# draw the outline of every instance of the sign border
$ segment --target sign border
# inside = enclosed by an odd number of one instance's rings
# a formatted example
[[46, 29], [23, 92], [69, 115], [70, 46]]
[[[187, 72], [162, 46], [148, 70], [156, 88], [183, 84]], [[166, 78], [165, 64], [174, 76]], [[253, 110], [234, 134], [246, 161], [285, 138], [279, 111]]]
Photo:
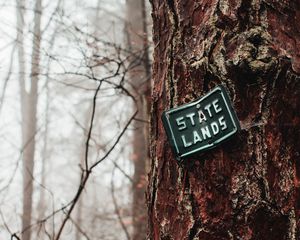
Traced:
[[[171, 137], [172, 145], [174, 145], [176, 150], [176, 154], [180, 157], [185, 157], [194, 153], [202, 150], [203, 149], [210, 149], [214, 147], [225, 139], [236, 133], [240, 128], [239, 122], [235, 113], [231, 106], [232, 105], [228, 105], [228, 101], [230, 103], [231, 102], [227, 94], [227, 91], [224, 86], [220, 85], [219, 85], [209, 92], [204, 96], [197, 100], [193, 102], [185, 104], [177, 108], [175, 108], [165, 111], [162, 116], [164, 118], [161, 120], [166, 121], [171, 134]], [[169, 115], [173, 112], [187, 108], [196, 105], [217, 91], [220, 91], [226, 107], [232, 121], [233, 125], [233, 130], [219, 139], [203, 146], [180, 155], [180, 153], [178, 147], [169, 119]], [[169, 135], [168, 132], [167, 130], [167, 135]]]

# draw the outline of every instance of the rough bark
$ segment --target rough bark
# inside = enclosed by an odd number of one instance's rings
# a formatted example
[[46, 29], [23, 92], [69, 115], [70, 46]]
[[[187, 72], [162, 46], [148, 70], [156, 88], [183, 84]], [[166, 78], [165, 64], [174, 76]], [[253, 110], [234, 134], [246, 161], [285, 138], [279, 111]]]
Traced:
[[[299, 0], [284, 1], [266, 0], [204, 0], [200, 1], [184, 0], [152, 0], [154, 30], [153, 35], [155, 49], [154, 54], [153, 75], [154, 87], [152, 97], [151, 128], [151, 158], [152, 162], [147, 196], [149, 221], [149, 239], [203, 239], [208, 240], [237, 239], [269, 239], [300, 239], [300, 204], [300, 157], [299, 153], [300, 145], [300, 47], [300, 5]], [[199, 156], [185, 160], [184, 164], [179, 165], [172, 154], [160, 118], [163, 111], [193, 100], [206, 93], [217, 84], [223, 84], [229, 92], [242, 127], [237, 136], [222, 145]]]
[[22, 126], [23, 166], [23, 203], [22, 226], [22, 240], [30, 240], [31, 236], [31, 231], [30, 227], [32, 214], [32, 205], [33, 183], [34, 156], [35, 150], [36, 119], [37, 105], [38, 78], [39, 72], [40, 46], [41, 30], [40, 32], [41, 14], [41, 0], [36, 1], [34, 17], [33, 44], [32, 51], [31, 74], [30, 88], [27, 92], [25, 85], [25, 67], [24, 56], [23, 37], [24, 19], [23, 13], [24, 5], [24, 1], [20, 0], [17, 3], [17, 19], [18, 31], [17, 36], [19, 47], [18, 45], [19, 65], [19, 76], [21, 96]]
[[133, 231], [132, 240], [138, 240], [145, 239], [146, 237], [147, 225], [145, 193], [146, 185], [146, 170], [147, 162], [149, 162], [148, 137], [149, 133], [148, 129], [149, 127], [148, 123], [149, 115], [148, 99], [150, 86], [150, 73], [148, 53], [147, 33], [145, 7], [145, 0], [127, 0], [127, 22], [126, 26], [128, 45], [132, 53], [129, 66], [130, 82], [133, 87], [136, 104], [138, 111], [134, 124], [133, 145], [133, 155], [132, 159], [134, 164], [133, 187], [133, 204], [132, 208], [133, 222]]

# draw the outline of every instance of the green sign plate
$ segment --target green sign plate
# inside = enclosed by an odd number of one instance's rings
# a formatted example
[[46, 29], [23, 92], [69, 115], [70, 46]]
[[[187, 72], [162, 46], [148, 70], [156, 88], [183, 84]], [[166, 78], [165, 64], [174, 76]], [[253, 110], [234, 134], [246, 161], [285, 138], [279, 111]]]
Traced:
[[204, 96], [195, 101], [164, 112], [162, 116], [162, 121], [173, 150], [176, 155], [180, 158], [188, 157], [193, 154], [213, 148], [233, 135], [240, 129], [239, 121], [234, 111], [228, 95], [224, 87], [220, 85]]

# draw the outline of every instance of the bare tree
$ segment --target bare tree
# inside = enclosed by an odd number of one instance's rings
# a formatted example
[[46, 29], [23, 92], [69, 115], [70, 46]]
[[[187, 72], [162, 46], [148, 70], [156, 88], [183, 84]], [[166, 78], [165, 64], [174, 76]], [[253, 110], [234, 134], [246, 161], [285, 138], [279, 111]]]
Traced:
[[[46, 101], [44, 123], [45, 124], [44, 128], [43, 139], [43, 147], [41, 155], [41, 174], [40, 187], [41, 185], [39, 200], [37, 206], [38, 215], [38, 219], [42, 219], [45, 217], [47, 209], [46, 192], [49, 192], [46, 186], [46, 178], [47, 166], [50, 158], [49, 149], [49, 127], [51, 102], [52, 96], [50, 87], [49, 87], [51, 79], [50, 76], [50, 69], [52, 58], [48, 57], [45, 76], [45, 91], [46, 91], [45, 95]], [[57, 30], [58, 28], [57, 25], [54, 31], [49, 42], [49, 52], [52, 53], [56, 36], [57, 38]], [[58, 1], [58, 8], [60, 5], [60, 0]]]
[[141, 0], [137, 1], [133, 0], [127, 0], [127, 13], [126, 30], [128, 45], [129, 48], [132, 53], [128, 60], [130, 60], [129, 69], [130, 83], [133, 87], [138, 109], [138, 113], [134, 125], [135, 130], [133, 137], [133, 152], [132, 159], [134, 164], [133, 187], [133, 203], [132, 207], [133, 221], [133, 240], [137, 240], [145, 238], [146, 234], [147, 218], [146, 220], [145, 201], [146, 177], [146, 167], [149, 161], [148, 136], [149, 103], [150, 83], [150, 66], [148, 54], [148, 39], [145, 0]]
[[25, 8], [23, 0], [17, 0], [17, 37], [18, 45], [19, 67], [19, 75], [21, 98], [22, 128], [22, 143], [24, 148], [23, 155], [23, 203], [22, 226], [23, 231], [22, 234], [22, 240], [30, 240], [31, 234], [31, 229], [27, 227], [31, 225], [32, 207], [33, 181], [34, 159], [35, 149], [36, 121], [38, 90], [39, 66], [41, 34], [40, 28], [41, 20], [41, 10], [42, 12], [41, 0], [37, 0], [35, 6], [34, 22], [33, 39], [30, 83], [29, 90], [26, 89], [25, 82], [25, 63], [23, 39], [24, 20], [24, 16], [23, 12]]

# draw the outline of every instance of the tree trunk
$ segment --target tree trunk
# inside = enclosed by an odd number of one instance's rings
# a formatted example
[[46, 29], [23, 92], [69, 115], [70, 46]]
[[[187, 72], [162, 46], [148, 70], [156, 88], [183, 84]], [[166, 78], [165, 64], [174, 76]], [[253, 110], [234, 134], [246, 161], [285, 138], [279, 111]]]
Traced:
[[[300, 239], [300, 203], [300, 78], [300, 40], [299, 25], [300, 17], [299, 0], [284, 1], [266, 0], [205, 0], [201, 1], [181, 0], [152, 0], [154, 31], [153, 35], [155, 50], [154, 54], [153, 75], [154, 86], [152, 98], [151, 129], [151, 148], [150, 152], [152, 161], [147, 197], [149, 220], [149, 239], [203, 239], [208, 240], [237, 239], [277, 240], [282, 239]], [[172, 152], [160, 119], [163, 111], [191, 101], [206, 93], [215, 86], [220, 84], [224, 85], [229, 94], [241, 124], [241, 131], [232, 139], [201, 155], [185, 159], [182, 165], [178, 164]]]
[[22, 125], [22, 135], [23, 157], [23, 203], [22, 226], [22, 240], [30, 240], [31, 236], [31, 230], [30, 228], [32, 212], [33, 177], [34, 161], [35, 145], [36, 123], [38, 81], [39, 70], [40, 46], [41, 30], [40, 32], [41, 12], [41, 0], [37, 0], [36, 3], [34, 17], [34, 24], [32, 53], [31, 72], [30, 90], [27, 92], [25, 85], [25, 65], [24, 58], [23, 35], [24, 21], [23, 19], [24, 1], [20, 0], [17, 3], [17, 19], [18, 31], [17, 36], [19, 47], [19, 74], [21, 97]]
[[132, 207], [133, 223], [133, 232], [132, 239], [137, 240], [146, 239], [146, 234], [147, 226], [145, 193], [146, 185], [146, 170], [147, 162], [149, 162], [148, 137], [149, 135], [148, 126], [149, 113], [148, 100], [150, 88], [150, 71], [148, 53], [148, 49], [146, 19], [145, 0], [127, 0], [127, 22], [126, 26], [128, 46], [132, 53], [129, 66], [130, 82], [133, 87], [138, 113], [134, 122], [133, 147], [133, 153], [132, 158], [134, 166], [133, 185], [133, 203]]

